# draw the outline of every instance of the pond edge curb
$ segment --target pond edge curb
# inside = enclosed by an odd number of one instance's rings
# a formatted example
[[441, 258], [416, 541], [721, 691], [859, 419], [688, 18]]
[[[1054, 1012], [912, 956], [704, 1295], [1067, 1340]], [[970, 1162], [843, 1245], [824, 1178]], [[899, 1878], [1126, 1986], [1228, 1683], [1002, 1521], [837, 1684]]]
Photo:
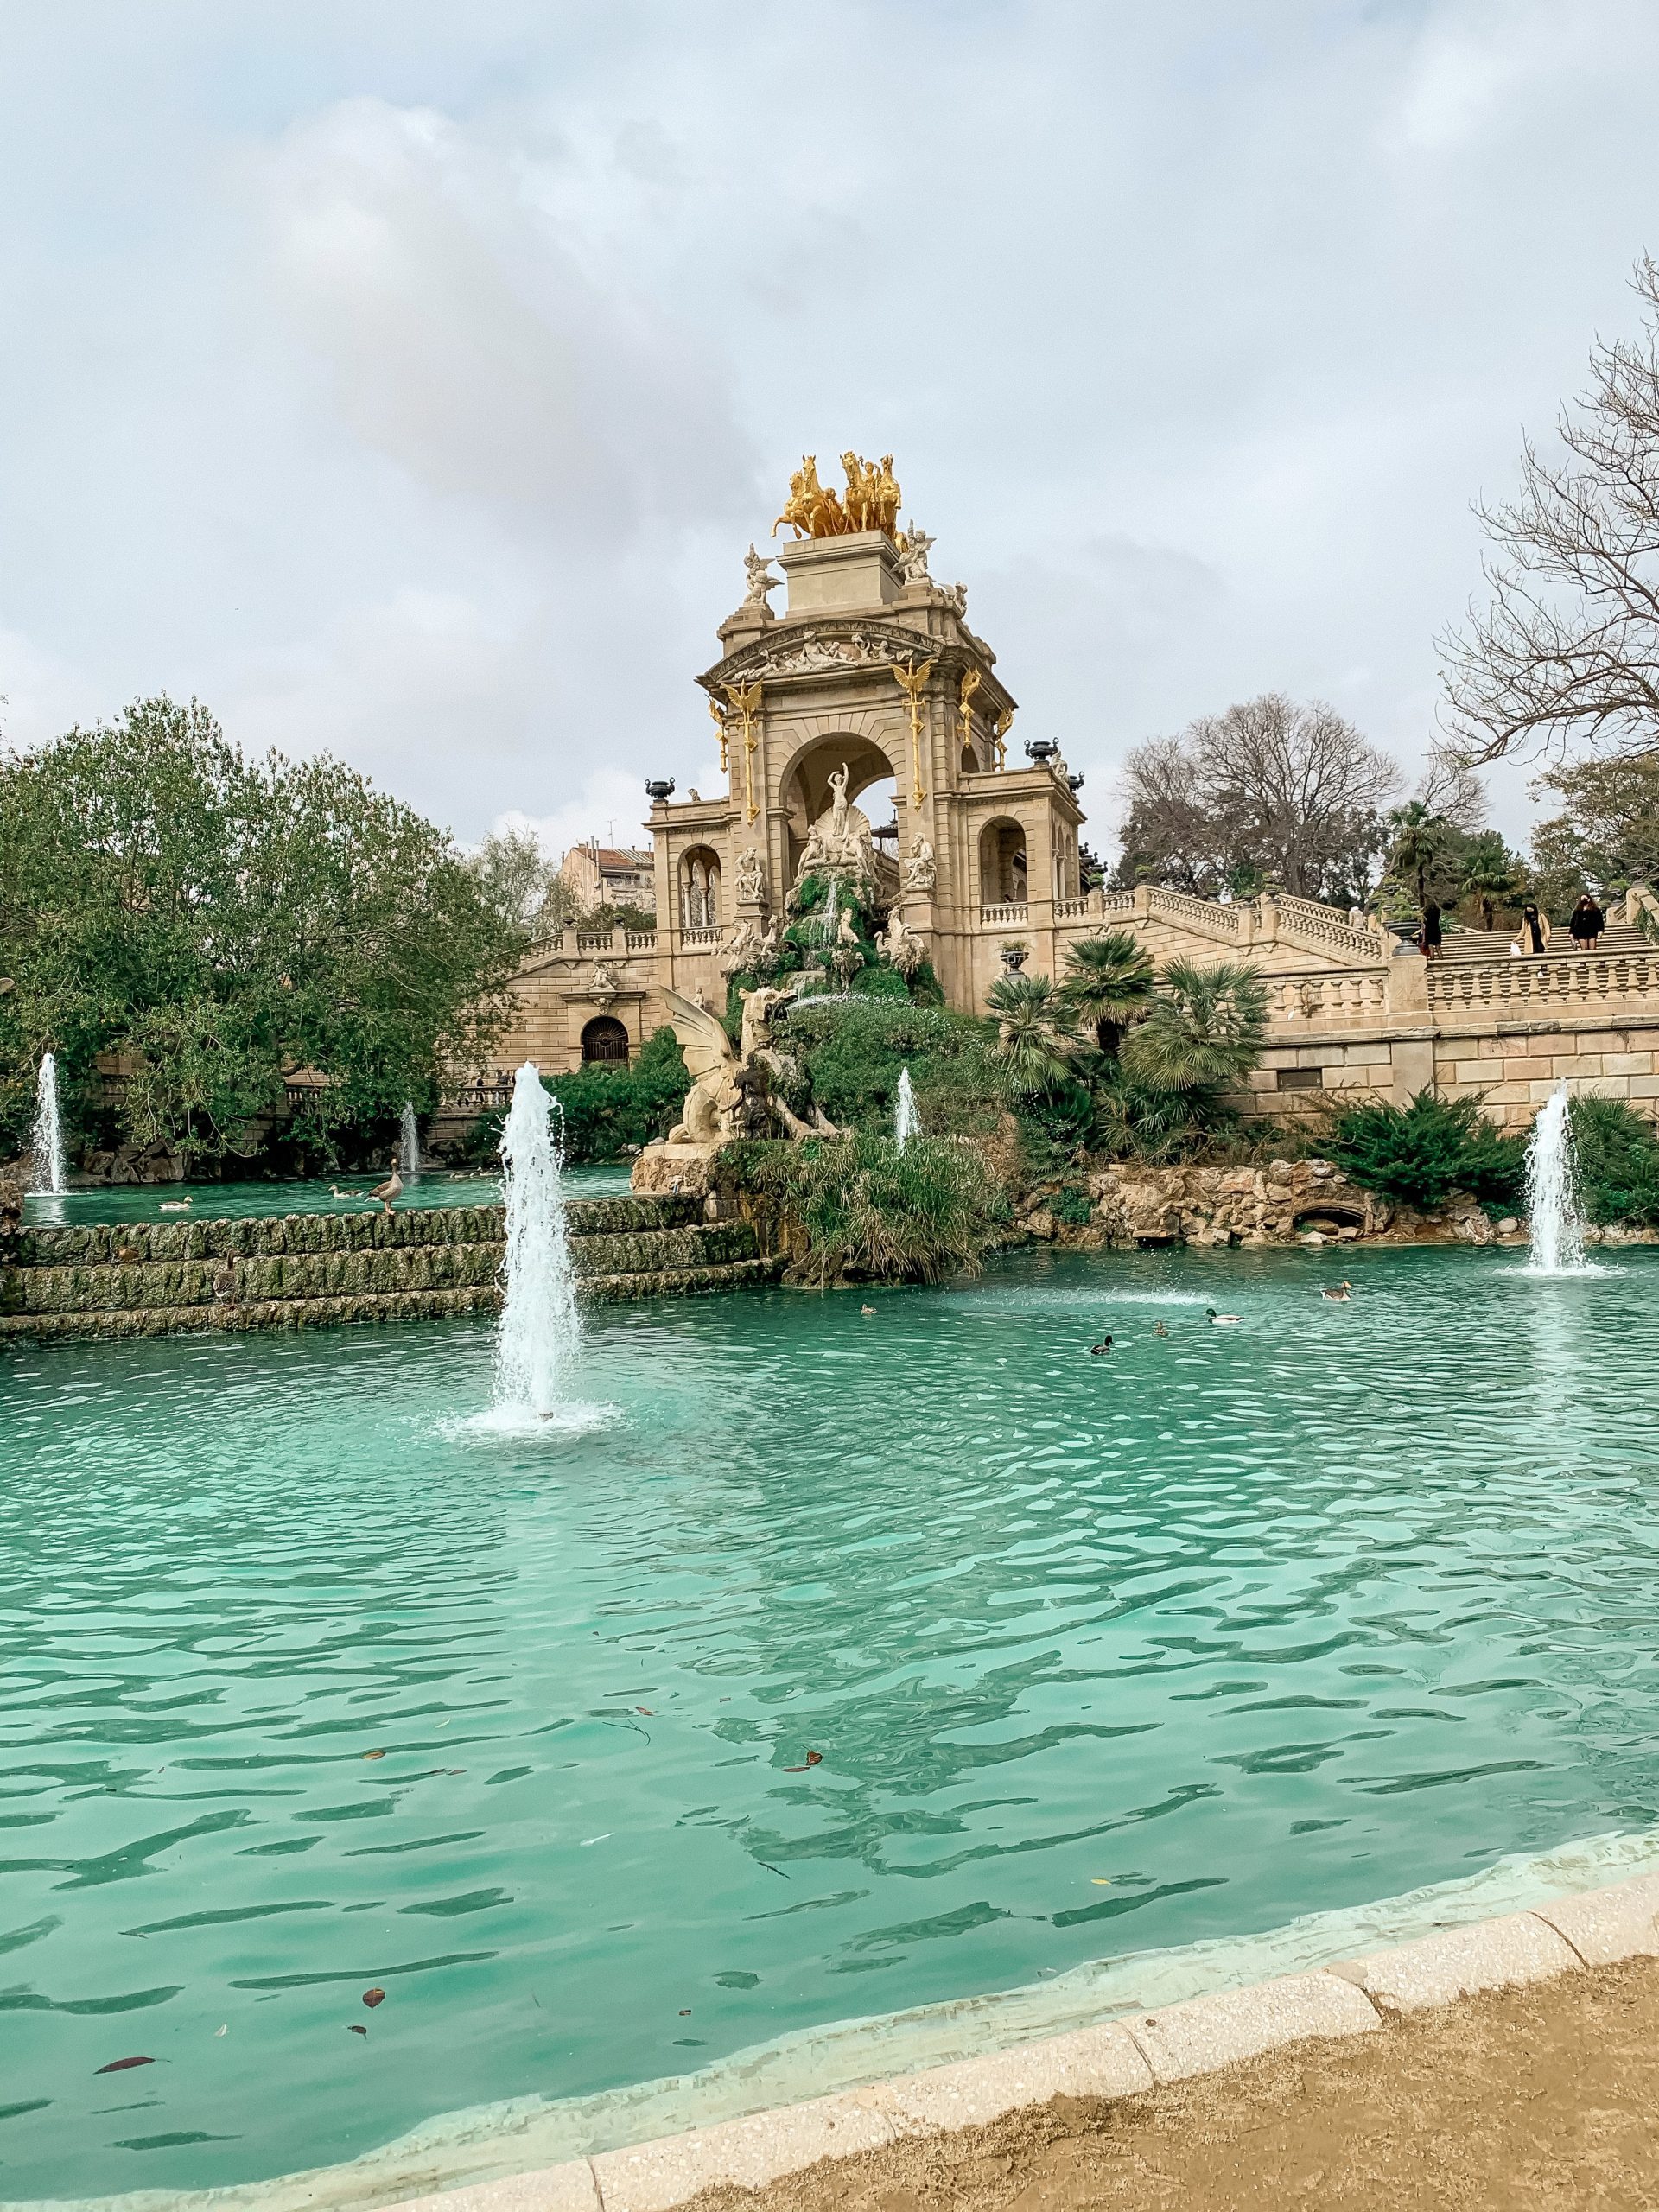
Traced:
[[818, 2164], [903, 2139], [977, 2126], [1061, 2095], [1115, 2101], [1219, 2069], [1297, 2042], [1375, 2032], [1387, 2018], [1638, 1956], [1659, 1956], [1659, 1873], [1647, 1873], [1303, 1972], [1289, 1974], [875, 2083], [504, 2178], [400, 2200], [398, 2212], [669, 2212], [716, 2185], [757, 2189]]

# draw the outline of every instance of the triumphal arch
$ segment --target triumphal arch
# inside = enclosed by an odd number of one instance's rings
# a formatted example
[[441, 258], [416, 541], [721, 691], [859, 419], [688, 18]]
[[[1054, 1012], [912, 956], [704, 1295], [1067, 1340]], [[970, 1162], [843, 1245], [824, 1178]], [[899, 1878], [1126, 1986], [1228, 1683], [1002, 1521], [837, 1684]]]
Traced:
[[[995, 654], [968, 624], [965, 590], [930, 575], [931, 537], [915, 524], [899, 529], [891, 461], [868, 465], [846, 455], [847, 493], [823, 492], [810, 460], [796, 475], [779, 524], [798, 532], [769, 559], [750, 549], [744, 602], [719, 627], [721, 655], [698, 678], [717, 729], [726, 790], [713, 798], [657, 795], [649, 817], [658, 861], [658, 950], [665, 981], [682, 989], [715, 984], [719, 948], [732, 928], [770, 929], [801, 874], [859, 866], [864, 842], [879, 903], [900, 912], [954, 1004], [978, 1004], [998, 967], [996, 946], [986, 944], [982, 911], [1006, 906], [1037, 964], [1046, 964], [1053, 922], [1081, 912], [1076, 782], [1051, 744], [1019, 760], [1009, 751], [1017, 702], [997, 673]], [[877, 821], [856, 803], [874, 789], [882, 797]]]
[[[1597, 959], [1510, 960], [1505, 945], [1464, 942], [1433, 969], [1377, 923], [1284, 895], [1218, 903], [1155, 885], [1084, 892], [1079, 877], [1080, 784], [1046, 732], [1015, 744], [1016, 702], [989, 645], [969, 626], [965, 588], [931, 575], [932, 537], [902, 512], [893, 461], [844, 454], [844, 489], [825, 487], [810, 457], [795, 473], [766, 553], [749, 547], [742, 601], [718, 628], [719, 655], [696, 679], [716, 728], [721, 790], [679, 792], [666, 776], [647, 784], [658, 904], [654, 930], [566, 931], [531, 950], [513, 983], [518, 1018], [497, 1052], [503, 1068], [530, 1057], [550, 1072], [626, 1058], [667, 1018], [666, 988], [709, 1009], [724, 1007], [728, 979], [786, 918], [786, 900], [802, 874], [855, 874], [931, 964], [950, 1005], [982, 1014], [988, 988], [1011, 963], [1058, 978], [1077, 938], [1109, 927], [1132, 930], [1160, 966], [1173, 957], [1245, 959], [1269, 982], [1273, 1014], [1268, 1045], [1243, 1104], [1282, 1114], [1332, 1089], [1408, 1096], [1429, 1082], [1522, 1122], [1561, 1075], [1643, 1102], [1659, 1100], [1659, 956], [1627, 921]], [[484, 1071], [467, 1098], [480, 1103], [494, 1078]]]

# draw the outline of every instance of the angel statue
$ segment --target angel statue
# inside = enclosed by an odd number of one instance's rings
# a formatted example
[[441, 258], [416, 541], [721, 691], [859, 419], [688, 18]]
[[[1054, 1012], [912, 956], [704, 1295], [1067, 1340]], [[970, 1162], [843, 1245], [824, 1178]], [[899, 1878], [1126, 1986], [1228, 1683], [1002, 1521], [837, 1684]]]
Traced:
[[901, 582], [906, 584], [931, 582], [928, 568], [928, 554], [936, 539], [912, 523], [899, 543], [900, 557], [899, 572]]
[[744, 606], [765, 607], [770, 612], [766, 594], [776, 588], [780, 579], [771, 576], [769, 560], [759, 555], [753, 542], [743, 559], [747, 582]]

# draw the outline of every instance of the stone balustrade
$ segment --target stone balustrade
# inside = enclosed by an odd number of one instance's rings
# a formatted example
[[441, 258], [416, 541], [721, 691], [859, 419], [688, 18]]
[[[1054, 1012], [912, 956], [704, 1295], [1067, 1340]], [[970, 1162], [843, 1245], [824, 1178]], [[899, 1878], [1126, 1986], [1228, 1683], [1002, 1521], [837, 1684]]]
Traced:
[[1436, 1013], [1549, 1013], [1569, 1009], [1591, 1009], [1614, 1001], [1659, 1001], [1659, 954], [1616, 954], [1557, 958], [1508, 957], [1488, 963], [1438, 962], [1428, 964], [1427, 973], [1428, 1003]]

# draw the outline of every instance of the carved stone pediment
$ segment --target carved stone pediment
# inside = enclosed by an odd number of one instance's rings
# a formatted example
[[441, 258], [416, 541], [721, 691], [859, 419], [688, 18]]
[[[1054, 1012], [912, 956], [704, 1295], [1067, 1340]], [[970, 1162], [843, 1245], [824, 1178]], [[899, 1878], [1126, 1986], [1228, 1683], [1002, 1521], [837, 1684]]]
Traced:
[[722, 660], [700, 679], [708, 689], [769, 681], [785, 677], [827, 676], [903, 662], [927, 650], [930, 642], [925, 633], [899, 625], [854, 616], [791, 626], [781, 636], [776, 632]]

